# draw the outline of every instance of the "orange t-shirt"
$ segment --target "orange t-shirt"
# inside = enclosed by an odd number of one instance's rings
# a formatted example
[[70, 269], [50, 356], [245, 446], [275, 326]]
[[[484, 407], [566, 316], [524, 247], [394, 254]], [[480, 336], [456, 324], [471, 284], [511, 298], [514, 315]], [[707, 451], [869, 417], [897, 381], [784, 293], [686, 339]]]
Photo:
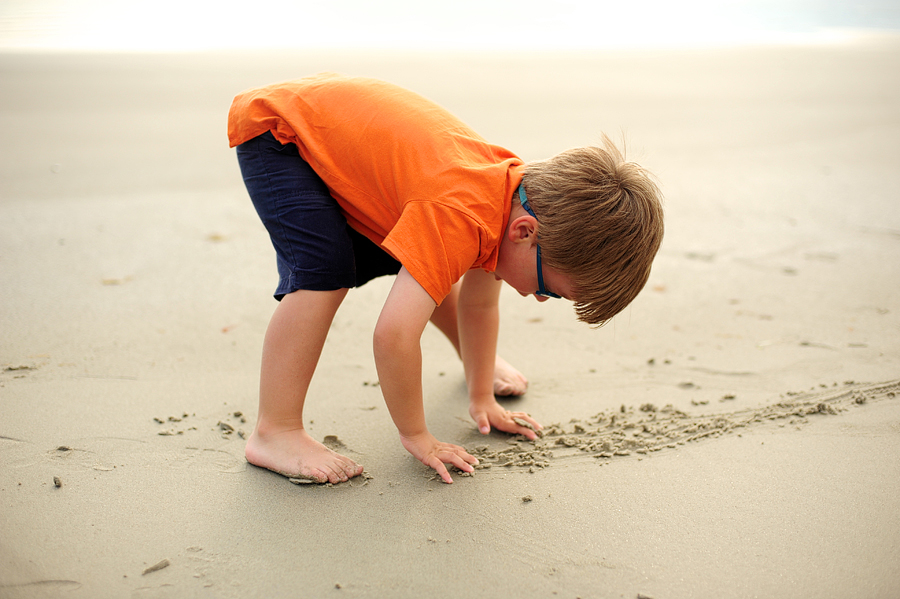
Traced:
[[232, 148], [270, 130], [280, 143], [295, 143], [303, 157], [327, 185], [352, 227], [394, 256], [439, 305], [452, 286], [469, 268], [495, 269], [500, 241], [506, 229], [512, 194], [522, 178], [522, 160], [506, 149], [490, 144], [440, 106], [410, 91], [382, 81], [327, 73], [243, 92], [235, 98], [228, 117], [228, 137]]

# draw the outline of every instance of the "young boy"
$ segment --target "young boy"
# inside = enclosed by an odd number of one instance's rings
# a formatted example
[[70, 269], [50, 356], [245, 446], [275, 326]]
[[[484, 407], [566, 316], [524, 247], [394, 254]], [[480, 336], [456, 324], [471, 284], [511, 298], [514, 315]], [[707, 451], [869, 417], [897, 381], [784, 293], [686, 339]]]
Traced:
[[499, 287], [503, 280], [524, 296], [573, 300], [579, 319], [599, 326], [624, 308], [644, 286], [664, 232], [659, 190], [638, 165], [627, 163], [613, 146], [567, 151], [549, 160], [526, 165], [510, 151], [488, 143], [447, 111], [418, 95], [382, 81], [322, 74], [244, 92], [236, 97], [229, 113], [228, 136], [237, 153], [247, 190], [275, 246], [280, 280], [274, 296], [280, 301], [267, 330], [263, 347], [258, 421], [245, 449], [248, 462], [287, 476], [337, 484], [362, 473], [363, 467], [314, 440], [304, 428], [302, 412], [307, 390], [334, 315], [348, 289], [385, 274], [397, 274], [374, 330], [374, 353], [381, 389], [402, 443], [411, 454], [451, 483], [446, 463], [468, 473], [478, 461], [461, 447], [439, 441], [427, 430], [422, 398], [420, 337], [430, 319], [453, 341], [463, 362], [470, 403], [469, 412], [482, 434], [496, 429], [533, 438], [541, 426], [526, 413], [505, 411], [496, 401], [495, 392], [524, 393], [525, 378], [496, 356]]

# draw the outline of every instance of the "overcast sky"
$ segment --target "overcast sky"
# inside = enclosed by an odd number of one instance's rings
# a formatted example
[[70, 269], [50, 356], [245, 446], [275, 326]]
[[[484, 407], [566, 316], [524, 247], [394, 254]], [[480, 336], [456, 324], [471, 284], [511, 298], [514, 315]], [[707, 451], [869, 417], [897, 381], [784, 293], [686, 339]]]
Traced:
[[0, 48], [168, 51], [237, 48], [362, 48], [491, 50], [496, 49], [570, 49], [616, 47], [654, 47], [779, 42], [806, 43], [838, 40], [872, 29], [900, 30], [900, 0], [459, 0], [435, 2], [424, 0], [218, 0], [0, 0]]

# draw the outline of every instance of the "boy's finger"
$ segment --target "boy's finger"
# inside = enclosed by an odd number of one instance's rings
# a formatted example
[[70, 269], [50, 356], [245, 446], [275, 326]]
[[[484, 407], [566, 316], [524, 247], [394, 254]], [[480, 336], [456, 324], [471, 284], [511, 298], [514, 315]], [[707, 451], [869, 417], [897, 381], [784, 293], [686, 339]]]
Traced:
[[476, 420], [479, 431], [482, 434], [489, 434], [491, 430], [490, 423], [487, 414], [480, 414]]
[[440, 476], [444, 482], [452, 485], [453, 481], [447, 469], [444, 464], [438, 457], [433, 457], [427, 465], [434, 469]]
[[472, 472], [474, 469], [472, 464], [477, 463], [477, 459], [465, 452], [462, 451], [463, 455], [456, 454], [452, 456], [452, 461], [451, 463], [459, 469], [465, 472]]
[[537, 438], [537, 433], [533, 430], [527, 427], [522, 427], [524, 426], [517, 425], [515, 432], [516, 434], [520, 434], [533, 441]]
[[459, 459], [472, 464], [478, 463], [477, 459], [466, 451], [464, 447], [448, 444], [444, 451], [438, 456], [445, 464], [449, 463], [458, 466]]
[[514, 418], [522, 420], [530, 424], [537, 430], [543, 429], [543, 426], [534, 419], [528, 414], [523, 412], [517, 413], [511, 413]]
[[510, 415], [509, 421], [504, 426], [505, 432], [522, 435], [526, 437], [530, 440], [537, 438], [538, 434], [534, 429], [528, 426], [525, 426], [525, 421], [517, 416], [513, 417]]
[[532, 440], [541, 435], [542, 426], [526, 414], [513, 414], [513, 421], [516, 429], [514, 432], [521, 434]]

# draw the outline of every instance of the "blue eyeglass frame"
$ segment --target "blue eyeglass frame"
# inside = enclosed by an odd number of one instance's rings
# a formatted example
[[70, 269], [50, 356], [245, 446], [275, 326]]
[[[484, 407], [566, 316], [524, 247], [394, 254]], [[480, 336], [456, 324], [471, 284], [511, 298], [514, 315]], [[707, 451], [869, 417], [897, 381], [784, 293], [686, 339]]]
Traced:
[[[560, 299], [562, 297], [548, 290], [544, 287], [544, 282], [542, 266], [541, 251], [540, 245], [536, 243], [536, 263], [538, 284], [539, 288], [535, 295], [551, 298]], [[521, 205], [526, 212], [537, 220], [537, 218], [530, 206], [524, 189], [524, 185], [520, 184], [518, 188], [518, 193]]]

